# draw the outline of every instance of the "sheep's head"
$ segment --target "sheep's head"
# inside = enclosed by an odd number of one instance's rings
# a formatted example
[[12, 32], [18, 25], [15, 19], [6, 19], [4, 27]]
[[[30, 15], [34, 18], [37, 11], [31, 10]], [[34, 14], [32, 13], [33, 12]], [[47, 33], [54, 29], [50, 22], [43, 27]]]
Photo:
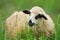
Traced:
[[29, 16], [29, 21], [28, 22], [29, 26], [32, 26], [39, 23], [37, 23], [38, 21], [38, 19], [44, 18], [46, 21], [47, 19], [44, 15], [45, 13], [42, 8], [41, 8], [37, 6], [36, 6], [34, 7], [30, 10], [26, 10], [22, 11], [26, 14], [29, 14], [30, 18]]

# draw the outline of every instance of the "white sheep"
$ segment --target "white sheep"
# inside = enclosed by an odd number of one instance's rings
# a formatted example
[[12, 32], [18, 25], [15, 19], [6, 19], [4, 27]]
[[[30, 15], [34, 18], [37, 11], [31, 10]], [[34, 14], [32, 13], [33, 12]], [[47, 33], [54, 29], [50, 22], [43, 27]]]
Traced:
[[[28, 29], [27, 29], [29, 32], [29, 27], [28, 26], [26, 26], [27, 21], [29, 20], [29, 26], [33, 27], [32, 28], [33, 33], [36, 35], [37, 40], [39, 39], [39, 35], [42, 33], [47, 36], [49, 36], [55, 33], [55, 29], [54, 24], [50, 16], [45, 13], [43, 9], [37, 6], [34, 7], [30, 10], [25, 10], [22, 12], [23, 11], [17, 12], [17, 11], [13, 13], [10, 17], [7, 18], [6, 23], [6, 28], [5, 33], [12, 31], [11, 32], [10, 34], [14, 37], [16, 32], [22, 32], [22, 30], [23, 30], [27, 27], [28, 27]], [[24, 15], [24, 13], [25, 13], [25, 14]], [[30, 15], [27, 15], [28, 14]], [[30, 16], [30, 17], [29, 18], [29, 16]], [[5, 35], [6, 37], [6, 34]]]
[[27, 28], [27, 32], [29, 29], [29, 27], [27, 25], [27, 21], [29, 17], [29, 15], [25, 14], [21, 11], [20, 12], [16, 11], [11, 15], [11, 16], [6, 19], [6, 23], [5, 32], [5, 40], [7, 36], [10, 35], [11, 37], [15, 37], [17, 32], [21, 32]]
[[[25, 14], [29, 14], [30, 18], [29, 16], [29, 26], [33, 27], [32, 28], [33, 33], [36, 35], [37, 40], [39, 40], [39, 36], [42, 32], [45, 36], [49, 37], [51, 35], [55, 34], [55, 27], [53, 21], [49, 15], [45, 13], [43, 9], [37, 6], [34, 7], [30, 10], [25, 10], [23, 11]], [[28, 12], [29, 12], [30, 13], [28, 13]]]

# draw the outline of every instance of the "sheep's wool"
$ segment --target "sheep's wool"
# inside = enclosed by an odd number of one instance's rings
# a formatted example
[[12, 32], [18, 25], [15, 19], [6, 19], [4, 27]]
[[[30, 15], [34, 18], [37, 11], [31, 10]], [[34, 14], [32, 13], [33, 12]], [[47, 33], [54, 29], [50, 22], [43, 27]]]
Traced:
[[54, 24], [53, 21], [50, 16], [45, 13], [43, 9], [37, 6], [33, 7], [30, 11], [31, 11], [31, 14], [35, 14], [35, 15], [39, 14], [43, 14], [46, 18], [47, 16], [47, 20], [46, 20], [43, 18], [37, 20], [38, 22], [37, 21], [38, 26], [36, 25], [33, 26], [33, 31], [34, 33], [35, 31], [36, 35], [39, 35], [39, 31], [41, 33], [42, 32], [47, 36], [52, 35], [50, 34], [54, 34], [55, 30]]
[[12, 32], [10, 34], [13, 36], [15, 36], [16, 32], [22, 32], [22, 30], [23, 30], [27, 27], [28, 28], [27, 31], [29, 29], [27, 25], [28, 17], [30, 17], [26, 14], [24, 14], [21, 10], [20, 12], [16, 11], [11, 15], [11, 16], [7, 18], [6, 23], [6, 31], [8, 32]]

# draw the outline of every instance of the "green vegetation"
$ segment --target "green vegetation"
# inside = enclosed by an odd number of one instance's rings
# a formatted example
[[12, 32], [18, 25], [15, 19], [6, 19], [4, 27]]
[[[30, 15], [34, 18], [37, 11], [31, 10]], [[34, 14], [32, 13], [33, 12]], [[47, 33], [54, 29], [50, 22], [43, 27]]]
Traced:
[[[34, 6], [39, 6], [43, 8], [47, 14], [49, 14], [52, 18], [55, 24], [56, 32], [55, 40], [60, 40], [60, 0], [0, 0], [0, 40], [4, 40], [5, 26], [5, 22], [6, 18], [10, 16], [14, 11], [18, 11], [26, 9], [30, 9]], [[25, 36], [24, 33], [22, 37], [18, 36], [21, 34], [17, 33], [17, 35], [15, 39], [11, 38], [12, 39], [7, 38], [7, 40], [20, 40], [20, 39], [24, 40], [22, 39], [27, 40], [36, 40], [32, 32], [28, 32], [30, 33], [25, 33]], [[44, 38], [42, 37], [39, 39], [44, 40]]]

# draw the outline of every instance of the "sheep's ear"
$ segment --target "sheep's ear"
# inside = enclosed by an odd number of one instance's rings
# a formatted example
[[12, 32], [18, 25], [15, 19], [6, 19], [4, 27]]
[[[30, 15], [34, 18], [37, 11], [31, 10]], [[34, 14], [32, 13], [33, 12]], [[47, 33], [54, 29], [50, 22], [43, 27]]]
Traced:
[[23, 10], [23, 13], [28, 14], [30, 14], [30, 11], [28, 10]]
[[45, 15], [41, 14], [40, 16], [46, 20], [47, 20], [47, 17]]
[[45, 18], [43, 19], [47, 20], [47, 17], [45, 15], [41, 14], [40, 14], [36, 17], [41, 18]]

